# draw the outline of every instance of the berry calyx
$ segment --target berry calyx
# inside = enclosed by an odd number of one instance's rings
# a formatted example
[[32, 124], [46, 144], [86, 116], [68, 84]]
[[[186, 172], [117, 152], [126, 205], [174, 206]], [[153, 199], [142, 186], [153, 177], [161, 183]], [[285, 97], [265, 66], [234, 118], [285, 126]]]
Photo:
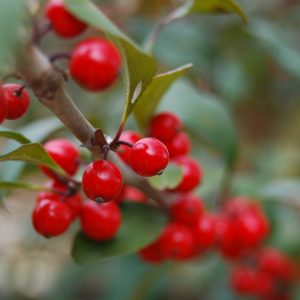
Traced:
[[4, 121], [7, 115], [7, 102], [5, 98], [3, 89], [1, 85], [0, 86], [0, 124]]
[[109, 87], [116, 81], [121, 63], [121, 57], [117, 48], [110, 42], [104, 39], [98, 38], [90, 38], [83, 41], [77, 45], [72, 54], [70, 64], [70, 71], [73, 78], [76, 82], [84, 88], [90, 91], [101, 91]]
[[49, 0], [46, 7], [45, 12], [46, 17], [48, 18], [52, 25], [55, 32], [60, 36], [64, 38], [71, 38], [76, 36], [80, 34], [87, 28], [86, 24], [81, 21], [71, 14], [66, 8], [63, 0]]
[[176, 222], [178, 222], [188, 226], [194, 226], [203, 213], [203, 203], [201, 199], [197, 197], [192, 195], [186, 194], [187, 195], [182, 195], [171, 205], [170, 212], [172, 219]]
[[123, 184], [122, 174], [118, 168], [112, 163], [108, 161], [102, 160], [98, 160], [89, 164], [86, 168], [82, 176], [82, 187], [84, 192], [89, 199], [99, 202], [106, 202], [112, 200], [120, 194]]
[[46, 183], [46, 187], [53, 190], [59, 192], [57, 193], [47, 191], [39, 192], [37, 196], [37, 202], [39, 202], [46, 198], [55, 201], [61, 202], [67, 205], [70, 210], [72, 214], [72, 220], [74, 220], [79, 214], [83, 203], [82, 198], [80, 194], [76, 192], [74, 194], [68, 195], [69, 190], [68, 186], [60, 182], [55, 180], [51, 180]]
[[167, 167], [169, 159], [168, 151], [166, 147], [163, 143], [158, 140], [154, 138], [143, 138], [134, 144], [131, 150], [131, 166], [134, 171], [138, 174], [142, 176], [154, 176], [162, 173], [165, 168]]
[[177, 116], [172, 113], [167, 112], [163, 112], [156, 115], [151, 119], [150, 124], [150, 136], [154, 137], [164, 142], [166, 142], [170, 141], [175, 138], [175, 137], [180, 130], [182, 130], [183, 126], [181, 121]]
[[212, 215], [207, 213], [204, 213], [198, 220], [195, 226], [194, 227], [194, 234], [197, 245], [199, 249], [203, 250], [208, 248], [214, 246], [215, 242], [216, 228], [215, 220], [215, 216]]
[[112, 202], [99, 204], [91, 200], [87, 200], [87, 202], [83, 205], [80, 217], [81, 227], [83, 232], [90, 238], [94, 240], [108, 240], [112, 238], [116, 235], [119, 228], [121, 224], [121, 213], [119, 208], [115, 202]]
[[10, 120], [14, 120], [19, 118], [23, 116], [27, 111], [29, 107], [30, 103], [30, 97], [28, 93], [25, 88], [18, 84], [11, 83], [9, 84], [4, 84], [3, 87], [4, 96], [6, 100], [7, 106], [7, 110], [6, 119]]
[[186, 155], [190, 152], [191, 148], [191, 143], [188, 137], [184, 132], [180, 132], [171, 140], [167, 142], [165, 142], [165, 144], [169, 152], [170, 158], [174, 158], [180, 156]]
[[[133, 131], [125, 131], [121, 133], [120, 140], [128, 143], [133, 144], [135, 143], [142, 138], [139, 134]], [[129, 165], [130, 165], [131, 159], [131, 147], [129, 147], [125, 145], [121, 145], [117, 148], [117, 152], [120, 158]]]
[[182, 157], [177, 157], [172, 160], [175, 164], [182, 167], [183, 171], [183, 177], [181, 181], [176, 188], [175, 188], [170, 191], [177, 192], [190, 192], [200, 184], [202, 180], [202, 170], [199, 164], [193, 159], [187, 156], [180, 156]]
[[[79, 167], [80, 158], [80, 154], [77, 148], [74, 144], [69, 141], [65, 139], [57, 139], [46, 142], [44, 146], [45, 149], [49, 155], [65, 172], [71, 176], [75, 175]], [[41, 166], [41, 169], [45, 174], [54, 179], [56, 179], [56, 175], [49, 169], [45, 167]]]
[[162, 256], [170, 259], [181, 260], [188, 259], [195, 254], [195, 240], [192, 231], [187, 227], [183, 225], [175, 223], [172, 223], [167, 226], [159, 239], [159, 248]]
[[65, 232], [68, 228], [71, 223], [72, 219], [72, 214], [70, 210], [67, 205], [58, 201], [54, 201], [50, 199], [45, 198], [37, 202], [36, 206], [33, 212], [32, 217], [33, 226], [37, 232], [46, 237], [52, 237], [57, 236]]

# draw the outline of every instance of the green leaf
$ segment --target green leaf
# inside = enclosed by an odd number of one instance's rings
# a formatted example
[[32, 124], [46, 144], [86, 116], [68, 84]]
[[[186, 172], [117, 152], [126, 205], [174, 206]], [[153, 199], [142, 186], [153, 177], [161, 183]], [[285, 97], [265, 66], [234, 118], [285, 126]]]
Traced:
[[151, 82], [156, 71], [156, 62], [154, 58], [141, 50], [133, 41], [116, 27], [101, 11], [98, 7], [89, 1], [85, 0], [65, 0], [66, 4], [71, 13], [90, 26], [96, 29], [103, 31], [116, 45], [121, 51], [123, 58], [123, 71], [125, 86], [125, 107], [122, 119], [122, 123], [124, 124], [141, 96]]
[[241, 17], [241, 18], [246, 25], [247, 21], [247, 16], [243, 10], [235, 1], [231, 0], [191, 0], [179, 8], [175, 11], [173, 16], [173, 20], [184, 17], [190, 14], [197, 13], [232, 13], [237, 15]]
[[169, 164], [167, 168], [164, 171], [162, 175], [159, 175], [148, 178], [148, 182], [155, 188], [159, 190], [164, 190], [168, 188], [171, 189], [176, 187], [181, 181], [183, 176], [183, 172], [182, 168], [174, 164]]
[[12, 182], [4, 181], [0, 181], [0, 188], [7, 189], [23, 189], [37, 191], [43, 191], [47, 190], [52, 191], [48, 189], [44, 186], [41, 186], [33, 184], [21, 182], [15, 182], [17, 181]]
[[25, 137], [21, 134], [17, 132], [11, 130], [7, 128], [0, 126], [0, 137], [3, 137], [11, 139], [16, 141], [22, 144], [26, 144], [31, 142], [30, 140]]
[[180, 77], [186, 74], [186, 73], [192, 66], [192, 64], [188, 64], [175, 69], [159, 75], [155, 76], [153, 80], [139, 100], [139, 101], [134, 110], [134, 114], [137, 121], [141, 129], [145, 129], [146, 128], [151, 117], [155, 111], [162, 97], [167, 91], [174, 82]]
[[160, 109], [163, 110], [172, 111], [179, 115], [185, 125], [185, 127], [194, 137], [198, 138], [212, 146], [220, 152], [225, 160], [228, 167], [230, 167], [234, 164], [237, 154], [237, 135], [232, 116], [225, 105], [215, 96], [196, 90], [189, 82], [182, 80], [177, 82], [167, 94], [162, 103]]
[[1, 0], [0, 3], [0, 63], [0, 75], [8, 75], [5, 73], [10, 72], [13, 64], [13, 60], [19, 49], [22, 49], [21, 45], [25, 37], [25, 33], [28, 34], [28, 32], [24, 26], [27, 21], [29, 15], [25, 0]]
[[0, 156], [0, 161], [23, 161], [30, 162], [36, 164], [45, 166], [60, 174], [64, 175], [65, 173], [64, 172], [54, 161], [47, 153], [44, 149], [42, 145], [37, 143], [29, 143], [31, 144], [26, 144], [21, 146], [13, 151], [6, 154]]
[[76, 262], [82, 264], [105, 260], [134, 253], [145, 246], [153, 242], [160, 234], [165, 224], [164, 216], [155, 208], [143, 204], [131, 203], [124, 203], [122, 210], [122, 223], [121, 228], [116, 237], [110, 241], [100, 242], [91, 240], [82, 233], [78, 234], [75, 239], [72, 252], [73, 257]]

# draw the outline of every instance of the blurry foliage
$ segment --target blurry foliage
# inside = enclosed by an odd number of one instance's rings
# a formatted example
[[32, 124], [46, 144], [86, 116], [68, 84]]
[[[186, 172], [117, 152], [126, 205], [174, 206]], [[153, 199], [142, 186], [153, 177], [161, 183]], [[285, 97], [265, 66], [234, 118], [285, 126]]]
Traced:
[[[299, 211], [300, 195], [300, 160], [299, 156], [300, 140], [300, 42], [299, 38], [300, 16], [300, 2], [291, 0], [253, 1], [239, 0], [240, 4], [246, 9], [249, 21], [245, 27], [236, 15], [195, 15], [173, 23], [164, 28], [155, 48], [160, 70], [169, 70], [191, 62], [195, 65], [185, 80], [178, 81], [166, 95], [159, 108], [171, 110], [183, 117], [187, 129], [193, 138], [193, 154], [203, 163], [205, 174], [204, 184], [198, 191], [210, 208], [214, 206], [223, 182], [228, 164], [235, 169], [232, 184], [232, 193], [251, 195], [262, 200], [273, 227], [268, 243], [282, 249], [300, 259]], [[8, 300], [37, 299], [49, 300], [102, 299], [113, 300], [126, 299], [219, 300], [240, 299], [231, 291], [226, 278], [228, 266], [213, 253], [204, 257], [198, 261], [185, 264], [167, 264], [157, 267], [146, 266], [134, 256], [83, 266], [76, 266], [68, 260], [70, 248], [70, 239], [76, 228], [66, 237], [46, 241], [36, 236], [30, 226], [30, 210], [33, 205], [34, 193], [17, 191], [4, 201], [5, 207], [14, 214], [8, 214], [3, 208], [0, 212], [0, 237], [0, 299]], [[96, 3], [125, 32], [141, 45], [153, 26], [166, 14], [184, 2], [167, 0], [98, 1]], [[103, 128], [107, 134], [114, 135], [123, 113], [123, 90], [120, 83], [103, 94], [87, 94], [70, 80], [67, 87], [76, 103], [94, 125]], [[60, 130], [59, 135], [69, 136], [68, 132], [41, 106], [37, 100], [33, 98], [29, 114], [18, 122], [5, 122], [4, 127], [15, 128], [33, 142], [41, 142]], [[46, 181], [36, 172], [37, 168], [25, 168], [23, 163], [6, 163], [0, 165], [0, 180], [16, 180], [21, 173], [37, 180], [38, 185]], [[51, 34], [42, 42], [42, 48], [49, 54], [58, 49], [71, 50], [77, 40], [63, 41]], [[0, 30], [0, 35], [9, 36], [8, 30], [16, 30], [8, 13], [11, 8], [7, 3], [19, 8], [15, 1], [1, 1], [0, 7], [1, 23], [5, 15], [5, 23]], [[10, 141], [4, 145], [1, 138], [1, 152], [13, 150], [17, 143]], [[132, 116], [126, 126], [132, 129], [138, 129]], [[296, 288], [294, 299], [300, 299], [300, 290]], [[7, 50], [0, 50], [0, 58], [5, 57]], [[6, 42], [12, 46], [16, 42], [12, 39]], [[91, 29], [86, 35], [96, 34]], [[237, 152], [236, 143], [240, 146]]]

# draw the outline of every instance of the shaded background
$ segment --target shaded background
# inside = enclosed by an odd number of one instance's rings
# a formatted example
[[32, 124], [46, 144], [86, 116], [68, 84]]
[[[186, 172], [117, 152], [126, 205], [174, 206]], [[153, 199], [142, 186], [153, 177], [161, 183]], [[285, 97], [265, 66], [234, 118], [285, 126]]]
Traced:
[[[194, 67], [186, 78], [176, 83], [164, 99], [160, 108], [171, 110], [181, 115], [181, 104], [196, 95], [205, 99], [217, 99], [221, 101], [220, 107], [229, 110], [238, 136], [239, 153], [232, 181], [232, 193], [250, 195], [260, 198], [272, 223], [272, 232], [266, 244], [277, 246], [300, 261], [300, 235], [298, 229], [300, 225], [300, 133], [300, 5], [299, 1], [286, 0], [248, 1], [239, 1], [248, 14], [249, 24], [245, 27], [237, 16], [212, 16], [196, 15], [169, 25], [162, 33], [154, 50], [163, 71], [192, 61]], [[17, 191], [4, 198], [4, 205], [0, 210], [0, 299], [86, 300], [103, 299], [111, 300], [128, 299], [162, 299], [183, 300], [196, 299], [211, 300], [244, 299], [233, 294], [228, 282], [229, 264], [224, 262], [214, 251], [191, 263], [167, 263], [157, 267], [147, 266], [134, 255], [102, 263], [84, 266], [75, 265], [70, 256], [71, 240], [79, 225], [75, 223], [69, 232], [62, 237], [48, 240], [38, 236], [31, 227], [31, 213], [35, 199], [35, 192]], [[120, 28], [141, 43], [154, 24], [183, 1], [159, 0], [116, 0], [112, 1], [96, 1]], [[123, 92], [121, 82], [103, 94], [87, 94], [70, 80], [67, 86], [76, 103], [94, 125], [103, 128], [107, 134], [113, 135], [118, 127], [123, 107]], [[204, 164], [205, 180], [198, 192], [205, 200], [208, 207], [213, 208], [224, 180], [225, 164], [223, 157], [206, 139], [200, 138], [190, 131], [193, 141], [193, 154]], [[60, 128], [60, 123], [34, 98], [29, 113], [19, 121], [7, 122], [5, 126], [25, 129], [31, 136], [38, 136], [40, 127], [36, 125], [27, 127], [30, 122], [42, 119], [47, 124], [43, 130], [56, 131], [52, 136], [69, 136], [67, 131]], [[59, 49], [71, 50], [77, 40], [63, 41], [51, 34], [42, 42], [42, 47], [49, 55]], [[47, 179], [35, 168], [28, 166], [23, 175], [27, 181], [43, 184]], [[198, 126], [199, 121], [191, 114], [187, 129]], [[213, 126], [217, 121], [213, 113], [207, 116], [207, 126]], [[0, 165], [0, 177], [11, 171]], [[127, 128], [136, 129], [136, 125], [131, 117]], [[296, 286], [293, 299], [300, 299], [300, 291]], [[89, 36], [96, 33], [89, 31], [84, 35]], [[191, 112], [200, 108], [191, 106]], [[5, 147], [1, 140], [1, 149]]]

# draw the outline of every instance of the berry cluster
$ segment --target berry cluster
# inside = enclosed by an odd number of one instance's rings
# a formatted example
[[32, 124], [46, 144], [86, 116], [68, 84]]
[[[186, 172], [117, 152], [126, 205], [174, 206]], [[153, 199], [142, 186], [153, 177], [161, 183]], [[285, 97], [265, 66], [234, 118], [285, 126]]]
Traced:
[[272, 248], [264, 248], [250, 255], [249, 255], [240, 262], [238, 266], [235, 266], [231, 273], [231, 285], [236, 292], [241, 295], [250, 295], [257, 296], [264, 300], [289, 300], [288, 290], [297, 278], [295, 263], [280, 251]]
[[[110, 42], [102, 38], [96, 37], [92, 37], [79, 42], [71, 54], [70, 65], [70, 72], [73, 79], [82, 87], [89, 91], [101, 91], [111, 86], [117, 79], [121, 64], [121, 56], [117, 48]], [[62, 38], [72, 38], [77, 36], [86, 30], [87, 26], [86, 24], [79, 20], [66, 10], [63, 0], [49, 0], [45, 10], [45, 14], [51, 24], [54, 31]]]
[[5, 119], [10, 120], [14, 120], [19, 118], [23, 116], [27, 111], [29, 107], [30, 101], [30, 97], [25, 87], [14, 83], [4, 84], [4, 85], [0, 86], [0, 125]]

